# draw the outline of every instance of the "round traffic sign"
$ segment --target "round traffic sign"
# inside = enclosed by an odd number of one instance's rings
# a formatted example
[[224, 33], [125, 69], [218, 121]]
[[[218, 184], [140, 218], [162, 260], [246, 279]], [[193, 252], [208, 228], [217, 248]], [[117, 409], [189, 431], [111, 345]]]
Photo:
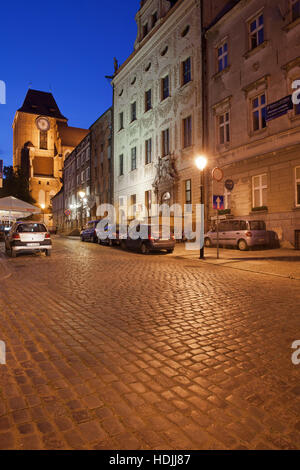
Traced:
[[212, 176], [215, 181], [220, 182], [222, 181], [224, 177], [224, 173], [222, 169], [217, 167], [212, 171]]

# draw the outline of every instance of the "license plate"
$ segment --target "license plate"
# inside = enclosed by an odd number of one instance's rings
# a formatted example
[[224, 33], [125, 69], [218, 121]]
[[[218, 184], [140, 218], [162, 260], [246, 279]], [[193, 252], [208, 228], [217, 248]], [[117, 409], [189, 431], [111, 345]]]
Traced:
[[27, 246], [30, 247], [38, 247], [41, 245], [38, 243], [27, 243]]

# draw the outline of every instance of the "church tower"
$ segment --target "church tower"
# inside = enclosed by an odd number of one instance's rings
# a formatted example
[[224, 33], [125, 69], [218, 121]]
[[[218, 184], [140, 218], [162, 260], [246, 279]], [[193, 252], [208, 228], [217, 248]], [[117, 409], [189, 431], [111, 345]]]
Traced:
[[67, 118], [63, 116], [52, 94], [45, 92], [29, 89], [22, 106], [16, 113], [13, 124], [13, 163], [14, 169], [21, 168], [27, 175], [29, 179], [31, 195], [45, 214], [45, 220], [48, 224], [51, 219], [51, 198], [62, 188], [63, 165], [66, 158], [88, 133], [88, 130], [69, 127]]

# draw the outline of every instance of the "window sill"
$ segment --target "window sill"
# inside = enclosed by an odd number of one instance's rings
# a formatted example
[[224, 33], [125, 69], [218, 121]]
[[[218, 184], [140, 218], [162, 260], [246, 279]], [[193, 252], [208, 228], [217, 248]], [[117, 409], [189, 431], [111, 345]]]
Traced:
[[216, 147], [216, 151], [219, 152], [224, 152], [229, 150], [231, 146], [231, 142], [227, 142], [229, 143], [222, 144], [218, 144]]
[[193, 150], [194, 149], [194, 145], [193, 144], [187, 147], [183, 147], [182, 150], [183, 153], [187, 153]]
[[267, 127], [256, 131], [251, 131], [249, 134], [250, 137], [254, 137], [263, 135], [267, 133], [268, 129]]
[[171, 96], [170, 94], [169, 96], [161, 99], [160, 103], [162, 104], [168, 101], [170, 101], [168, 100], [172, 97]]
[[213, 75], [212, 79], [213, 78], [215, 80], [219, 78], [224, 74], [228, 73], [230, 70], [231, 66], [230, 65], [228, 66], [222, 70]]
[[152, 111], [154, 109], [152, 107], [150, 108], [146, 110], [145, 109], [145, 114], [146, 114]]
[[300, 16], [299, 18], [293, 21], [284, 27], [282, 29], [287, 32], [288, 32], [296, 27], [300, 24]]
[[246, 52], [244, 55], [244, 58], [247, 59], [251, 57], [263, 49], [266, 48], [269, 43], [270, 42], [266, 40], [261, 44], [255, 48]]
[[181, 85], [181, 89], [183, 89], [187, 87], [189, 86], [187, 85], [190, 85], [193, 81], [194, 80], [190, 80], [190, 81], [186, 83], [182, 83]]
[[295, 206], [293, 209], [293, 211], [298, 212], [300, 212], [300, 206]]

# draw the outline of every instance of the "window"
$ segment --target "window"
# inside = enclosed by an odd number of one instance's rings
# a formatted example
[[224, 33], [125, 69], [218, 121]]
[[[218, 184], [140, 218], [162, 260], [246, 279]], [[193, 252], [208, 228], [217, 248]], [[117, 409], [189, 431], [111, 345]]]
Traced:
[[253, 131], [257, 131], [266, 128], [267, 125], [266, 120], [266, 98], [265, 94], [262, 94], [252, 100], [252, 119]]
[[147, 165], [151, 163], [152, 161], [152, 139], [147, 139], [145, 143], [145, 164]]
[[147, 91], [146, 90], [145, 97], [145, 112], [146, 112], [152, 109], [152, 93], [151, 89]]
[[84, 182], [85, 180], [85, 171], [82, 171], [81, 174], [81, 182]]
[[192, 117], [190, 116], [183, 120], [183, 137], [184, 143], [183, 141], [184, 147], [185, 148], [190, 147], [192, 144]]
[[131, 149], [131, 171], [132, 171], [136, 170], [137, 166], [137, 151], [136, 147], [135, 147]]
[[157, 22], [158, 18], [158, 14], [156, 11], [152, 16], [152, 28], [154, 27]]
[[152, 191], [150, 190], [145, 192], [145, 206], [148, 212], [148, 214], [150, 214], [152, 205]]
[[131, 122], [135, 121], [137, 119], [136, 110], [136, 102], [135, 102], [131, 104]]
[[145, 38], [148, 33], [148, 23], [147, 23], [143, 25], [143, 38]]
[[224, 113], [224, 114], [217, 117], [218, 121], [219, 131], [219, 145], [223, 145], [230, 142], [230, 116], [229, 112]]
[[88, 181], [90, 178], [90, 167], [87, 167], [86, 170], [86, 180]]
[[296, 167], [295, 171], [296, 173], [296, 206], [299, 207], [300, 207], [300, 167]]
[[81, 184], [80, 183], [80, 174], [78, 174], [77, 177], [77, 185]]
[[183, 85], [191, 81], [191, 59], [189, 56], [189, 58], [185, 60], [182, 64], [182, 85]]
[[169, 129], [167, 129], [162, 132], [162, 153], [163, 157], [168, 156], [170, 152], [169, 139]]
[[252, 50], [254, 49], [264, 42], [264, 16], [265, 15], [261, 14], [258, 16], [249, 23], [249, 35], [250, 49]]
[[191, 180], [187, 180], [186, 182], [185, 180], [185, 204], [190, 205], [192, 204], [192, 197], [191, 184]]
[[161, 84], [161, 90], [162, 100], [164, 100], [170, 96], [169, 91], [169, 76], [167, 76], [163, 78]]
[[136, 215], [136, 195], [131, 195], [130, 200], [131, 210], [131, 214], [134, 218]]
[[300, 0], [291, 0], [292, 19], [292, 21], [296, 21], [299, 17], [300, 19]]
[[218, 47], [217, 51], [218, 71], [219, 73], [228, 67], [228, 44], [229, 43], [225, 42], [219, 47]]
[[[295, 115], [299, 116], [300, 114], [300, 103], [298, 104], [296, 104], [294, 105]], [[297, 94], [297, 99], [300, 99], [300, 90]], [[299, 78], [296, 80], [294, 81], [299, 81], [300, 84], [300, 78]]]
[[46, 131], [40, 131], [40, 149], [43, 149], [47, 150], [48, 148], [48, 132]]
[[122, 153], [119, 157], [119, 176], [123, 176], [124, 174], [124, 156]]
[[259, 207], [266, 206], [267, 204], [267, 176], [268, 175], [264, 174], [262, 175], [254, 176], [252, 180], [253, 194], [253, 207]]
[[122, 111], [119, 115], [119, 130], [125, 129], [124, 128], [124, 114]]

